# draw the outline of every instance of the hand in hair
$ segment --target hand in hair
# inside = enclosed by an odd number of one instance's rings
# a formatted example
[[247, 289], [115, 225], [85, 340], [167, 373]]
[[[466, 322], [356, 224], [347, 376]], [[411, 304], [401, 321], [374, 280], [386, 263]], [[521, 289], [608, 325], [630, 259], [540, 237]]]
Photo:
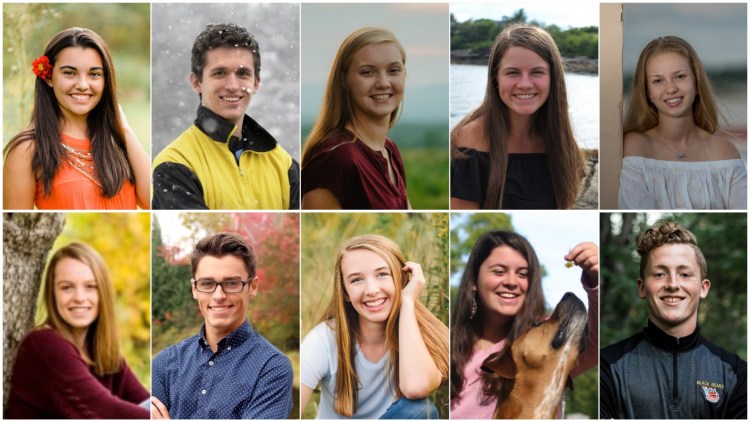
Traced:
[[598, 285], [599, 273], [599, 253], [598, 246], [591, 242], [579, 243], [568, 252], [564, 257], [565, 260], [572, 262], [576, 265], [581, 267], [587, 274], [591, 282], [590, 288]]
[[413, 262], [406, 262], [405, 266], [401, 270], [410, 275], [410, 281], [404, 288], [402, 292], [402, 303], [408, 301], [413, 304], [419, 299], [419, 295], [426, 283], [421, 266], [420, 264]]
[[160, 400], [153, 395], [151, 398], [151, 419], [171, 419], [168, 411], [164, 404]]

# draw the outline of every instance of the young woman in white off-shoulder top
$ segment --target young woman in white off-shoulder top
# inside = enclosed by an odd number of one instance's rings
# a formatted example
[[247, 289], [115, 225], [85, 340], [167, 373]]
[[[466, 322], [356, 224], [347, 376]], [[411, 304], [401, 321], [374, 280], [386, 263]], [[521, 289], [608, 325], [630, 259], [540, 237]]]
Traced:
[[619, 207], [623, 209], [747, 209], [747, 179], [745, 166], [735, 145], [723, 135], [719, 127], [716, 101], [706, 74], [694, 49], [683, 39], [672, 35], [652, 40], [641, 52], [634, 77], [631, 96], [625, 116], [624, 129], [624, 158], [620, 176]]

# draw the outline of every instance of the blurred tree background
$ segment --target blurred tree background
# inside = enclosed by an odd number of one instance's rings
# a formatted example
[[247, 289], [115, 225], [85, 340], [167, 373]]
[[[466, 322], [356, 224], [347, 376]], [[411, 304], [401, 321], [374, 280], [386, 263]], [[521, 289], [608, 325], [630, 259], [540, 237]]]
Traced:
[[[450, 293], [451, 297], [451, 303], [455, 303], [458, 286], [471, 250], [478, 239], [485, 233], [490, 231], [503, 230], [516, 232], [510, 213], [484, 213], [451, 214], [451, 277], [452, 281]], [[592, 419], [598, 418], [598, 369], [594, 368], [587, 371], [574, 380], [575, 390], [565, 390], [564, 416], [575, 413], [585, 414]], [[547, 313], [551, 313], [557, 303], [547, 303]], [[542, 264], [542, 281], [546, 278], [547, 272]]]
[[31, 70], [32, 61], [43, 54], [46, 45], [58, 31], [71, 27], [86, 27], [99, 34], [109, 45], [116, 70], [118, 91], [118, 96], [129, 123], [148, 155], [151, 149], [150, 88], [150, 5], [146, 3], [79, 4], [65, 3], [48, 4], [40, 3], [3, 4], [3, 144], [29, 124], [33, 106], [35, 76]]
[[601, 307], [608, 310], [602, 314], [600, 329], [600, 342], [603, 347], [624, 339], [636, 333], [646, 326], [648, 313], [646, 304], [637, 295], [636, 281], [639, 277], [640, 258], [635, 250], [635, 241], [638, 234], [658, 222], [675, 221], [694, 234], [706, 259], [708, 268], [708, 279], [712, 281], [708, 297], [700, 302], [698, 317], [701, 333], [711, 341], [747, 360], [747, 261], [746, 257], [747, 241], [747, 217], [745, 213], [600, 213], [601, 241], [601, 276], [602, 288]]
[[501, 20], [483, 19], [470, 19], [459, 23], [451, 13], [451, 50], [466, 50], [482, 56], [487, 56], [497, 35], [508, 26], [514, 23], [525, 23], [545, 29], [553, 38], [559, 49], [562, 56], [567, 58], [576, 57], [598, 58], [598, 26], [593, 26], [563, 29], [556, 25], [546, 25], [533, 19], [529, 20], [524, 9], [519, 9], [510, 16], [504, 16]]
[[[149, 304], [150, 276], [150, 213], [76, 213], [70, 212], [65, 214], [66, 222], [63, 230], [56, 240], [50, 252], [50, 257], [60, 248], [73, 241], [79, 241], [89, 244], [101, 254], [108, 268], [115, 291], [115, 306], [117, 326], [124, 356], [143, 386], [150, 391], [150, 309]], [[38, 300], [36, 322], [41, 325], [46, 317], [41, 291]]]
[[[420, 298], [427, 308], [447, 325], [448, 319], [448, 213], [305, 213], [303, 217], [302, 235], [304, 239], [302, 247], [302, 316], [301, 321], [303, 337], [318, 323], [331, 297], [333, 290], [332, 282], [335, 260], [340, 246], [345, 239], [364, 234], [378, 234], [389, 238], [400, 246], [407, 260], [421, 263], [427, 283]], [[448, 418], [449, 400], [447, 382], [430, 395], [442, 418]], [[316, 392], [301, 417], [306, 419], [315, 418], [319, 396]]]
[[244, 237], [254, 249], [257, 257], [257, 275], [260, 279], [258, 294], [249, 302], [248, 315], [252, 327], [288, 356], [292, 362], [295, 374], [294, 385], [294, 395], [295, 406], [289, 418], [299, 418], [298, 402], [299, 390], [299, 213], [157, 213], [153, 225], [152, 249], [153, 281], [152, 310], [154, 320], [152, 342], [152, 351], [154, 356], [163, 349], [198, 333], [203, 320], [196, 302], [192, 296], [190, 284], [191, 275], [189, 256], [195, 243], [206, 235], [221, 232], [234, 232]]

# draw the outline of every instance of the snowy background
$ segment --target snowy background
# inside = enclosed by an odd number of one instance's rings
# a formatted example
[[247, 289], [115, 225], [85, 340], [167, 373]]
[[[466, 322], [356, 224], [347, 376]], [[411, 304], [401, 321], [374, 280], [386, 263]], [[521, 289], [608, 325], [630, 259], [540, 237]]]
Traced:
[[300, 153], [299, 93], [299, 4], [165, 4], [153, 3], [152, 8], [152, 153], [154, 157], [194, 122], [199, 101], [198, 96], [192, 89], [189, 82], [191, 50], [194, 39], [210, 23], [230, 22], [246, 27], [259, 43], [261, 55], [260, 88], [253, 97], [247, 112], [276, 138], [283, 147], [298, 161]]

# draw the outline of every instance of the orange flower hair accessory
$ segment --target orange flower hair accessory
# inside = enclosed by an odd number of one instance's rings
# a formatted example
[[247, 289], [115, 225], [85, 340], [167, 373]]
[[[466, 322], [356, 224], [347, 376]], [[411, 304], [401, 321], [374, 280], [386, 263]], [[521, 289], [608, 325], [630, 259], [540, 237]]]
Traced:
[[43, 55], [33, 61], [32, 66], [33, 71], [36, 76], [43, 80], [47, 80], [51, 75], [52, 67], [47, 56]]

